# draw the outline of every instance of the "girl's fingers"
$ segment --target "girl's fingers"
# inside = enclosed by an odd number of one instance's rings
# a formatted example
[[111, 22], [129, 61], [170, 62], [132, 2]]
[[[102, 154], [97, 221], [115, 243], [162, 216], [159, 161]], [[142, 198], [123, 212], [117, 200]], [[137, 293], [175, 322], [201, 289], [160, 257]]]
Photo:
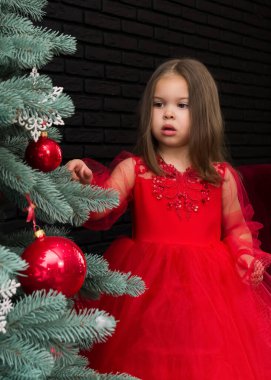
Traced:
[[72, 172], [76, 171], [76, 169], [79, 165], [79, 167], [81, 166], [78, 162], [78, 160], [73, 160], [69, 161], [66, 165], [67, 169]]
[[83, 184], [88, 184], [92, 181], [93, 176], [92, 172], [82, 160], [78, 160], [77, 159], [69, 161], [66, 165], [67, 169], [71, 172], [72, 176], [72, 180], [79, 181]]
[[72, 180], [79, 181], [80, 179], [76, 173], [75, 171], [71, 171], [71, 176]]
[[77, 174], [81, 180], [85, 182], [85, 183], [89, 183], [92, 178], [93, 177], [92, 172], [85, 164], [84, 166], [82, 166]]

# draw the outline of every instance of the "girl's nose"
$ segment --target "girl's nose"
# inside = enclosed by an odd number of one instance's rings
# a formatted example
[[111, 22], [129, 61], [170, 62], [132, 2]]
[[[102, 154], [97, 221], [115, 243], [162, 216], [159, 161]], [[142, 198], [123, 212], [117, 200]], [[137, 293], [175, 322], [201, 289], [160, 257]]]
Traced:
[[170, 119], [174, 117], [174, 113], [171, 107], [165, 107], [164, 110], [163, 118], [166, 119]]

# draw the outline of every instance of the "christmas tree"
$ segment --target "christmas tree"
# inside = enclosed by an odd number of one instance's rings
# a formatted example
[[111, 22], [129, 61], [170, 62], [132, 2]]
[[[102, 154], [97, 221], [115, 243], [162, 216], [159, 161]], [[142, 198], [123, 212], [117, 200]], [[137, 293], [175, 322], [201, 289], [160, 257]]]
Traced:
[[[59, 224], [83, 225], [91, 211], [103, 211], [118, 204], [117, 194], [112, 190], [106, 190], [73, 182], [65, 166], [59, 166], [61, 159], [61, 151], [58, 144], [62, 137], [56, 126], [64, 124], [63, 119], [72, 115], [74, 111], [72, 100], [64, 94], [61, 87], [54, 86], [50, 78], [39, 73], [41, 68], [59, 54], [72, 54], [76, 49], [76, 40], [72, 37], [36, 26], [33, 22], [42, 20], [46, 0], [0, 0], [1, 19], [0, 42], [0, 196], [1, 215], [3, 219], [6, 202], [17, 207], [21, 217], [23, 211], [30, 227], [0, 235], [0, 379], [125, 379], [132, 378], [125, 374], [99, 374], [87, 366], [87, 360], [79, 355], [80, 349], [87, 349], [93, 344], [104, 340], [113, 333], [116, 323], [113, 317], [102, 311], [95, 309], [75, 311], [74, 300], [79, 291], [84, 296], [98, 297], [102, 293], [117, 295], [128, 294], [135, 297], [144, 291], [144, 284], [140, 278], [123, 273], [110, 271], [106, 261], [99, 256], [88, 253], [83, 255], [79, 247], [65, 237], [68, 231]], [[68, 260], [78, 269], [72, 274], [81, 281], [75, 290], [66, 267]], [[46, 254], [57, 249], [63, 257], [51, 267]], [[61, 264], [63, 268], [62, 277], [57, 271]], [[33, 239], [33, 228], [37, 239]], [[43, 233], [36, 223], [42, 226]], [[40, 263], [35, 261], [38, 256]]]

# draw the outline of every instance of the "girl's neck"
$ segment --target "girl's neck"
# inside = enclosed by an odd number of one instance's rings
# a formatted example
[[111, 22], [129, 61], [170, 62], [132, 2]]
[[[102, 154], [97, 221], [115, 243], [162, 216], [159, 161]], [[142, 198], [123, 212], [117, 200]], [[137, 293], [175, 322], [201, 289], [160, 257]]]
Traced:
[[182, 171], [184, 171], [187, 167], [191, 166], [191, 161], [189, 155], [188, 149], [177, 147], [179, 148], [168, 148], [164, 149], [160, 147], [157, 151], [158, 155], [160, 155], [163, 160], [168, 164], [171, 164], [175, 166], [177, 170]]

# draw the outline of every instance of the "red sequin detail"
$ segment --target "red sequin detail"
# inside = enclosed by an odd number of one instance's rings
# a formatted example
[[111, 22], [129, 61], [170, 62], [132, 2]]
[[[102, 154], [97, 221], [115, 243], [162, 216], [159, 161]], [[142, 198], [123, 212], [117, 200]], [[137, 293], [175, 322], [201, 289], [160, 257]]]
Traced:
[[[185, 213], [186, 217], [190, 217], [191, 213], [197, 213], [200, 207], [210, 200], [210, 186], [213, 186], [202, 179], [192, 167], [188, 167], [184, 172], [179, 172], [173, 165], [165, 163], [165, 161], [160, 157], [158, 157], [158, 161], [160, 168], [167, 174], [164, 176], [152, 175], [152, 192], [156, 199], [159, 200], [165, 199], [167, 202], [167, 208], [176, 210], [179, 216]], [[142, 160], [138, 158], [136, 168], [136, 174], [145, 174], [148, 170], [148, 169]], [[223, 163], [215, 163], [214, 166], [219, 174], [223, 177], [224, 176], [225, 166]]]
[[189, 167], [182, 173], [177, 170], [173, 165], [165, 163], [160, 157], [158, 160], [160, 166], [166, 174], [165, 176], [154, 176], [152, 180], [153, 182], [152, 191], [157, 200], [166, 199], [167, 201], [167, 205], [169, 209], [175, 209], [180, 217], [184, 212], [189, 218], [192, 212], [197, 213], [200, 207], [200, 206], [210, 200], [210, 186], [208, 182], [202, 180], [193, 168]]
[[141, 175], [146, 173], [147, 172], [148, 172], [147, 166], [144, 163], [142, 159], [136, 157], [136, 164], [135, 169], [136, 175]]

